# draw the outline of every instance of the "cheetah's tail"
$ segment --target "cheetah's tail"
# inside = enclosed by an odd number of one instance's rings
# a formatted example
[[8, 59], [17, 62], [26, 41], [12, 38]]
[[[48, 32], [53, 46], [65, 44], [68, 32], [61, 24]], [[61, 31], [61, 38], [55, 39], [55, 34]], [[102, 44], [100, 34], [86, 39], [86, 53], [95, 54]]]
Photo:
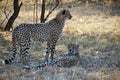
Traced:
[[17, 53], [16, 51], [18, 50], [14, 49], [13, 49], [12, 53], [13, 52], [11, 56], [7, 59], [6, 59], [3, 61], [1, 62], [4, 64], [9, 64], [14, 61]]
[[[13, 40], [13, 43], [12, 54], [9, 58], [2, 61], [3, 64], [9, 64], [14, 61], [17, 53], [17, 40], [16, 42], [14, 38]], [[15, 38], [14, 34], [13, 37]]]

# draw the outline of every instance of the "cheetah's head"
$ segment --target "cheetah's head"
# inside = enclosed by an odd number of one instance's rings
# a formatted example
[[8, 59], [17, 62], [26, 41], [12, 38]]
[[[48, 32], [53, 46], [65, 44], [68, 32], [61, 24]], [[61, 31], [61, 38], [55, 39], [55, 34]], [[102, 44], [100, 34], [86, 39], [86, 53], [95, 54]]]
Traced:
[[75, 44], [71, 44], [73, 43], [67, 45], [69, 46], [67, 47], [69, 52], [68, 54], [75, 55], [79, 55], [79, 45]]
[[62, 10], [58, 13], [56, 17], [60, 20], [62, 20], [71, 19], [72, 17], [72, 16], [69, 10], [68, 9], [64, 9]]

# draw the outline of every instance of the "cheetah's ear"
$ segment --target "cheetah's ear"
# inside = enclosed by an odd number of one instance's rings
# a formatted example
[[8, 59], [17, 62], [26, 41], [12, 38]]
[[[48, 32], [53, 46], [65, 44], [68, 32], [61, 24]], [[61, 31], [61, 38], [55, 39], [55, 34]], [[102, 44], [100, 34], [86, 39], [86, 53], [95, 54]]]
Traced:
[[65, 15], [66, 11], [67, 10], [63, 10], [62, 14]]

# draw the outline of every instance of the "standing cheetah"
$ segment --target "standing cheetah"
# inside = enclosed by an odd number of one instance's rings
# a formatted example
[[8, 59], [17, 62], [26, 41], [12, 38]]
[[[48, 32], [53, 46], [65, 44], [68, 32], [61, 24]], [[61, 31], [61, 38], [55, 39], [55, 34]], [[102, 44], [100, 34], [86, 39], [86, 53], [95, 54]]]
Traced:
[[49, 21], [45, 23], [31, 24], [21, 24], [17, 27], [14, 30], [12, 34], [12, 41], [13, 45], [12, 54], [10, 58], [3, 61], [3, 64], [10, 64], [15, 58], [17, 53], [17, 49], [21, 49], [20, 50], [21, 59], [25, 59], [27, 55], [28, 57], [29, 55], [29, 51], [31, 43], [31, 40], [35, 41], [39, 41], [41, 42], [45, 41], [47, 42], [47, 46], [46, 50], [47, 49], [45, 58], [47, 62], [48, 60], [48, 58], [50, 54], [50, 59], [52, 60], [54, 56], [54, 52], [57, 40], [58, 40], [61, 35], [63, 28], [65, 24], [66, 19], [71, 19], [72, 17], [69, 10], [68, 9], [64, 9], [59, 12], [58, 13], [56, 16], [56, 17]]

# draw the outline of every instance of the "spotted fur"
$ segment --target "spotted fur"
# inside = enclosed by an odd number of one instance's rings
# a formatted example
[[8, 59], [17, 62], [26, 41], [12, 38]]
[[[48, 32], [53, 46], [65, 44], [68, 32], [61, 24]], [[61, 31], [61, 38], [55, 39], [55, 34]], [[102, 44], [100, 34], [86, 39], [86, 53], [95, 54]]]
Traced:
[[61, 35], [66, 19], [71, 19], [72, 17], [69, 10], [65, 9], [61, 10], [56, 16], [56, 17], [49, 21], [45, 23], [31, 24], [21, 24], [17, 27], [14, 30], [12, 34], [12, 39], [13, 45], [12, 54], [10, 58], [3, 61], [4, 64], [8, 64], [12, 62], [14, 60], [17, 53], [17, 49], [20, 49], [20, 54], [23, 60], [24, 59], [25, 59], [26, 56], [29, 56], [29, 51], [32, 39], [34, 41], [39, 41], [41, 42], [46, 41], [47, 43], [47, 49], [45, 58], [48, 62], [48, 58], [50, 54], [50, 59], [52, 60], [54, 56], [54, 52], [57, 41]]
[[79, 55], [79, 45], [73, 44], [68, 44], [68, 48], [67, 46], [68, 50], [68, 53], [66, 54], [55, 58], [51, 61], [47, 63], [45, 62], [47, 61], [42, 61], [41, 63], [36, 66], [29, 66], [29, 65], [24, 67], [24, 68], [29, 69], [35, 68], [43, 70], [47, 69], [45, 68], [48, 67], [54, 67], [52, 68], [57, 67], [70, 67], [78, 65], [79, 63], [80, 56]]
[[79, 55], [79, 45], [75, 44], [68, 44], [67, 49], [68, 47], [68, 53], [62, 57], [59, 58], [60, 63], [61, 61], [61, 66], [64, 67], [71, 67], [77, 65], [79, 61], [80, 56]]
[[[73, 44], [68, 44], [68, 48], [67, 46], [68, 50], [68, 53], [64, 55], [54, 58], [51, 62], [48, 63], [48, 65], [55, 67], [71, 67], [77, 65], [79, 62], [79, 57], [80, 59], [79, 52], [79, 45]], [[42, 67], [43, 69], [43, 64], [40, 64], [39, 67], [40, 69]], [[44, 66], [45, 68], [45, 65]]]

